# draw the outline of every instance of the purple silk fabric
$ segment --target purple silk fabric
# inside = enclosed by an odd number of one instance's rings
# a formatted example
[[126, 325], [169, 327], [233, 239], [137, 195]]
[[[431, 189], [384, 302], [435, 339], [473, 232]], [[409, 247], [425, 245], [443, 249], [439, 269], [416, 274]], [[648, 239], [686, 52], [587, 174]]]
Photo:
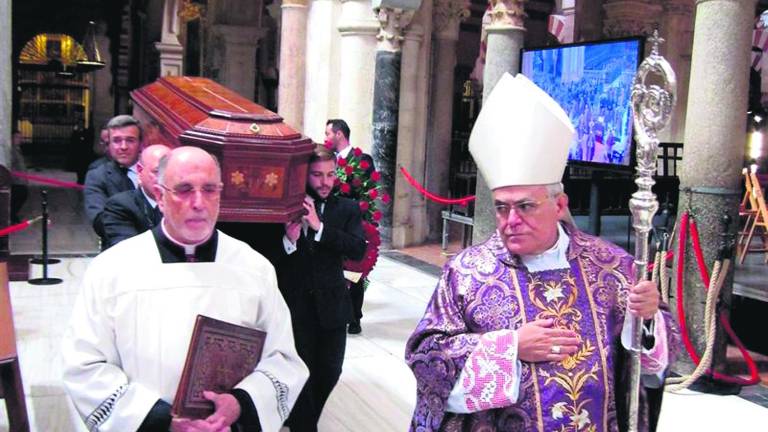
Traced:
[[[406, 345], [406, 359], [417, 380], [417, 402], [411, 424], [413, 431], [618, 431], [614, 376], [618, 355], [625, 355], [620, 339], [626, 305], [627, 290], [632, 285], [631, 272], [633, 258], [620, 248], [600, 239], [567, 227], [570, 239], [567, 257], [571, 268], [529, 273], [516, 257], [510, 255], [496, 233], [485, 243], [465, 249], [448, 263], [423, 317]], [[560, 362], [522, 363], [522, 379], [517, 403], [501, 408], [467, 414], [445, 413], [446, 401], [467, 359], [483, 333], [503, 329], [515, 329], [535, 319], [554, 319], [556, 327], [573, 329], [581, 336], [582, 342], [577, 353]], [[671, 363], [678, 333], [672, 317], [664, 309]]]

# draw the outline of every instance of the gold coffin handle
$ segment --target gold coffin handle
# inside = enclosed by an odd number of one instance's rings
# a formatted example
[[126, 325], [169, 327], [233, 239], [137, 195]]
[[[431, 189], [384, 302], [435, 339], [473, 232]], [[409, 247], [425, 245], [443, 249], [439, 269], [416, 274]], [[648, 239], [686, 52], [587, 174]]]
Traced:
[[254, 134], [259, 134], [260, 132], [260, 128], [257, 123], [252, 123], [250, 127], [249, 126], [249, 131], [253, 133]]

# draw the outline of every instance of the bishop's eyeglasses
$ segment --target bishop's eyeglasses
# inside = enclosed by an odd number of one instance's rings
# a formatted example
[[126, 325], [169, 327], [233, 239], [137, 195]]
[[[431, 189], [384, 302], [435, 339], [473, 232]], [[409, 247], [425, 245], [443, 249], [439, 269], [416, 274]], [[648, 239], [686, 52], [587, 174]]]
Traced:
[[171, 188], [165, 185], [157, 183], [160, 187], [171, 193], [180, 199], [185, 200], [190, 199], [195, 195], [198, 190], [205, 199], [215, 199], [220, 197], [220, 193], [223, 188], [223, 184], [219, 183], [211, 183], [202, 185], [200, 188], [196, 188], [192, 185], [188, 183], [181, 183]]
[[527, 199], [511, 203], [507, 203], [498, 201], [494, 204], [496, 216], [504, 219], [508, 218], [513, 209], [518, 216], [525, 218], [534, 215], [543, 203], [549, 199], [549, 197], [538, 200], [533, 200]]

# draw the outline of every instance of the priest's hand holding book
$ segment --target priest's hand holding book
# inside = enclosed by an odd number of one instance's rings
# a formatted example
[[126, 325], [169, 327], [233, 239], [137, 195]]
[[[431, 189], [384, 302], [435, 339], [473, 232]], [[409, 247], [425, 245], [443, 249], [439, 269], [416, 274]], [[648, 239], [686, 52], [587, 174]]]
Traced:
[[226, 393], [217, 393], [210, 391], [205, 391], [203, 394], [204, 398], [212, 402], [215, 407], [215, 412], [205, 419], [192, 419], [180, 417], [174, 418], [171, 424], [171, 432], [214, 432], [229, 431], [232, 424], [239, 418], [241, 410], [238, 402], [236, 398], [230, 394]]

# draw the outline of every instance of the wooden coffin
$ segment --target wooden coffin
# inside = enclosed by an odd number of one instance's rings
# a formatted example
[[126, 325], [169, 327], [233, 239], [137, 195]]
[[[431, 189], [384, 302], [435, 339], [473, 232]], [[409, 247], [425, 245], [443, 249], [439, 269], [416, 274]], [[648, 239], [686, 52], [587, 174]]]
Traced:
[[285, 222], [302, 214], [308, 161], [314, 145], [311, 140], [283, 122], [280, 116], [208, 79], [197, 77], [164, 77], [130, 93], [134, 106], [133, 114], [143, 125], [146, 145], [164, 143], [172, 147], [183, 145], [197, 146], [215, 155], [220, 161], [224, 186], [219, 220], [227, 222]]

